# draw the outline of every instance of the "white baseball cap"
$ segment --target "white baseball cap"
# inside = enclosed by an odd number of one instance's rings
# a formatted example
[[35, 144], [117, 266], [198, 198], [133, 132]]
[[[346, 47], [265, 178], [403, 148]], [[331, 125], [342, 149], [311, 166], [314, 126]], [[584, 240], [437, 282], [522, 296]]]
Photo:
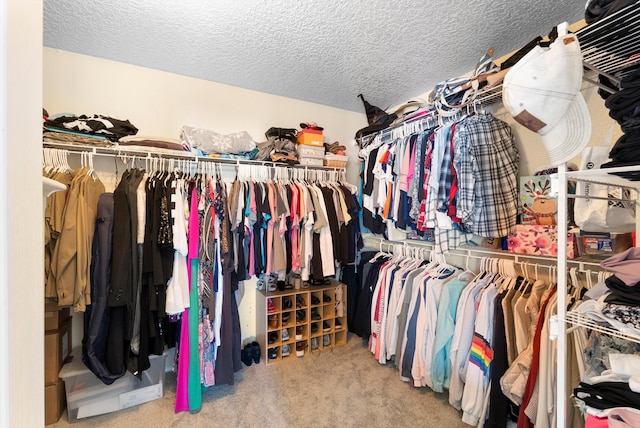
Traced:
[[580, 92], [583, 74], [582, 55], [577, 37], [573, 34], [566, 34], [566, 25], [559, 26], [559, 32], [563, 33], [547, 48], [536, 46], [514, 65], [505, 76], [503, 84], [503, 103], [511, 115], [517, 122], [540, 135], [551, 162], [554, 166], [568, 161], [579, 154], [588, 144], [591, 133], [591, 120], [585, 101]]

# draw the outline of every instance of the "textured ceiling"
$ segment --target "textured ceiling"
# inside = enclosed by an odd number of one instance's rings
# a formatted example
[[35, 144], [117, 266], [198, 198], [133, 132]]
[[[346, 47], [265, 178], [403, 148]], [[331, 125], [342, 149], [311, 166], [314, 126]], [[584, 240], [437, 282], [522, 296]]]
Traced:
[[575, 22], [583, 18], [585, 0], [549, 0], [439, 1], [431, 0], [415, 1], [351, 0], [347, 1], [287, 0], [45, 0], [44, 5], [44, 45], [50, 47], [203, 79], [355, 111], [364, 111], [357, 94], [361, 93], [372, 103], [384, 108], [402, 103], [429, 90], [439, 81], [461, 75], [473, 69], [477, 61], [489, 47], [495, 47], [494, 59], [515, 50], [538, 35], [544, 35], [559, 22]]

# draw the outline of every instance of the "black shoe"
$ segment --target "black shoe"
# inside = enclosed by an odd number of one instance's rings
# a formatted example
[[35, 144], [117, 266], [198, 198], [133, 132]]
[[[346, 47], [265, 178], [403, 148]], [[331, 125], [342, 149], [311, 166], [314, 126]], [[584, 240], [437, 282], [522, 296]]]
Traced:
[[306, 319], [306, 314], [304, 310], [297, 310], [296, 313], [296, 318], [297, 322], [304, 322]]
[[311, 301], [312, 305], [318, 305], [320, 302], [319, 298], [315, 297], [317, 296], [312, 295], [311, 297]]
[[321, 319], [321, 315], [319, 313], [317, 309], [313, 309], [311, 312], [311, 319], [314, 320], [319, 320]]
[[292, 301], [290, 297], [283, 297], [282, 305], [283, 303], [283, 309], [290, 309], [292, 306]]
[[268, 353], [268, 358], [271, 359], [275, 359], [277, 358], [278, 350], [277, 348], [269, 348]]
[[253, 348], [251, 344], [248, 344], [242, 349], [241, 354], [241, 361], [247, 366], [251, 366], [253, 359]]
[[284, 291], [285, 289], [285, 281], [283, 281], [279, 280], [278, 282], [277, 280], [277, 287], [278, 291]]
[[271, 344], [275, 343], [278, 339], [278, 333], [275, 331], [271, 331], [273, 332], [269, 332], [268, 337], [268, 343]]
[[311, 333], [313, 334], [317, 333], [317, 332], [319, 328], [317, 323], [313, 323], [312, 325], [311, 323]]
[[323, 323], [323, 331], [326, 332], [330, 331], [331, 329], [330, 325], [325, 321]]
[[301, 295], [297, 295], [296, 298], [296, 308], [305, 308], [306, 306], [306, 304], [302, 296]]
[[261, 356], [261, 351], [259, 343], [257, 341], [253, 341], [252, 343], [251, 341], [252, 352], [253, 362], [257, 364], [261, 363], [260, 362]]
[[282, 324], [283, 326], [288, 324], [290, 317], [291, 312], [287, 312], [282, 314]]
[[329, 295], [325, 294], [323, 294], [323, 301], [326, 303], [330, 303], [331, 301], [331, 297]]

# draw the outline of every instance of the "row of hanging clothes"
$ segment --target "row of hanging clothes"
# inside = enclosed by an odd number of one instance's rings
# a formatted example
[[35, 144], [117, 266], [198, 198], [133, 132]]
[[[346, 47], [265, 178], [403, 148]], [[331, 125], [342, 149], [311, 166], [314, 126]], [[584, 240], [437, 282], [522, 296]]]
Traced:
[[[322, 228], [312, 228], [319, 217], [313, 202], [301, 207], [309, 188], [333, 198], [339, 190], [355, 199], [355, 189], [333, 174], [301, 170], [296, 177], [291, 169], [252, 165], [231, 165], [237, 170], [235, 176], [222, 178], [221, 165], [211, 162], [120, 156], [127, 168], [117, 179], [113, 192], [108, 192], [93, 168], [93, 155], [81, 153], [81, 168], [72, 169], [67, 162], [69, 152], [52, 149], [44, 149], [44, 174], [68, 185], [67, 191], [55, 194], [47, 200], [45, 222], [48, 261], [46, 265], [47, 297], [84, 314], [83, 362], [106, 384], [111, 384], [128, 370], [138, 376], [150, 366], [149, 355], [162, 354], [166, 348], [177, 348], [174, 368], [177, 372], [175, 411], [196, 411], [202, 406], [202, 391], [210, 386], [234, 383], [234, 373], [241, 369], [241, 338], [237, 296], [240, 282], [256, 275], [286, 272], [287, 266], [273, 265], [273, 254], [279, 251], [290, 261], [298, 251], [298, 275], [304, 265], [315, 278], [325, 274], [310, 267], [315, 254], [324, 270], [324, 252], [311, 250], [314, 244], [322, 242], [322, 250], [331, 250], [331, 266], [335, 266], [334, 253], [355, 258], [357, 206], [341, 201], [352, 218], [347, 226], [343, 215], [337, 235], [354, 240], [344, 251], [333, 252], [332, 228], [327, 221], [322, 227], [329, 239], [321, 241]], [[313, 221], [299, 222], [296, 215], [301, 213]], [[250, 220], [259, 218], [261, 227], [254, 228]], [[308, 249], [308, 260], [300, 253]]]
[[255, 180], [261, 173], [255, 167], [240, 165], [236, 179], [230, 191], [232, 226], [238, 256], [237, 267], [239, 279], [243, 280], [252, 276], [259, 277], [258, 288], [266, 287], [268, 291], [293, 287], [294, 277], [310, 283], [322, 283], [329, 277], [334, 277], [343, 268], [349, 266], [354, 267], [358, 250], [362, 247], [359, 224], [358, 188], [333, 171], [280, 170], [274, 180]]
[[[506, 427], [510, 423], [520, 427], [552, 427], [556, 425], [555, 392], [556, 357], [555, 342], [550, 340], [551, 317], [557, 313], [556, 272], [554, 266], [542, 267], [512, 260], [480, 257], [480, 268], [477, 273], [448, 263], [441, 254], [431, 250], [427, 261], [425, 250], [396, 244], [391, 253], [380, 251], [363, 251], [359, 266], [360, 280], [356, 306], [350, 325], [352, 331], [365, 339], [371, 352], [379, 363], [397, 367], [400, 379], [416, 387], [428, 387], [439, 394], [447, 390], [449, 403], [462, 412], [462, 422], [479, 427]], [[581, 331], [575, 331], [575, 344], [568, 353], [570, 361], [568, 374], [574, 374], [586, 364], [583, 355], [586, 341]], [[570, 308], [590, 284], [592, 272], [580, 273], [574, 267], [571, 271], [573, 285], [567, 300]], [[567, 426], [583, 426], [584, 419], [574, 406], [568, 406]], [[537, 271], [548, 270], [546, 277]]]
[[470, 109], [439, 123], [429, 117], [422, 120], [420, 126], [396, 129], [376, 135], [358, 153], [365, 163], [362, 172], [363, 214], [363, 225], [372, 232], [389, 236], [390, 230], [406, 231], [408, 238], [435, 241], [436, 250], [443, 253], [468, 241], [473, 234], [489, 238], [500, 238], [512, 232], [517, 219], [519, 155], [512, 130], [507, 123], [482, 110]]

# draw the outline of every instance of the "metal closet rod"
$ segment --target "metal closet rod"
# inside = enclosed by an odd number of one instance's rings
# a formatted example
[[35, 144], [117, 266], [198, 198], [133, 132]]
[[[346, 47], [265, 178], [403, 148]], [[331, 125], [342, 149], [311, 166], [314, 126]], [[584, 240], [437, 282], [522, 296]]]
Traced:
[[172, 159], [184, 161], [214, 163], [239, 166], [240, 165], [260, 165], [270, 167], [293, 168], [307, 170], [318, 170], [342, 172], [345, 171], [345, 167], [335, 167], [308, 165], [295, 165], [281, 164], [270, 161], [262, 161], [239, 159], [210, 158], [189, 153], [170, 153], [148, 152], [136, 150], [129, 150], [121, 148], [94, 147], [71, 145], [57, 143], [43, 142], [43, 148], [48, 148], [66, 150], [71, 153], [87, 153], [98, 156], [112, 157], [122, 159], [128, 157], [143, 161], [149, 159], [160, 159], [168, 160]]
[[[558, 259], [552, 256], [545, 257], [532, 255], [511, 253], [503, 251], [497, 250], [484, 249], [476, 247], [471, 247], [459, 248], [449, 251], [445, 256], [479, 257], [475, 254], [482, 254], [499, 258], [505, 258], [512, 259], [517, 263], [523, 263], [521, 259], [528, 260], [538, 260], [553, 263]], [[379, 248], [383, 245], [401, 245], [411, 247], [425, 248], [433, 252], [433, 244], [428, 242], [414, 241], [408, 242], [411, 240], [403, 241], [391, 240], [370, 236], [364, 238], [366, 246], [367, 240], [376, 240]], [[585, 266], [592, 266], [597, 268], [597, 270], [602, 270], [599, 262], [593, 262], [569, 259], [568, 258], [567, 263], [578, 265], [578, 269], [585, 272], [592, 269], [585, 268]]]
[[[377, 132], [360, 138], [360, 142], [365, 144], [361, 147], [365, 147], [377, 136], [382, 139], [386, 138], [395, 131], [408, 128], [412, 131], [408, 133], [415, 132], [416, 128], [426, 129], [430, 128], [432, 120], [437, 124], [439, 114], [433, 105], [433, 108], [428, 114], [407, 120], [388, 127]], [[502, 83], [484, 92], [478, 93], [478, 98], [473, 100], [467, 105], [460, 108], [457, 110], [470, 112], [470, 109], [475, 109], [479, 107], [491, 105], [501, 100], [502, 96]]]

